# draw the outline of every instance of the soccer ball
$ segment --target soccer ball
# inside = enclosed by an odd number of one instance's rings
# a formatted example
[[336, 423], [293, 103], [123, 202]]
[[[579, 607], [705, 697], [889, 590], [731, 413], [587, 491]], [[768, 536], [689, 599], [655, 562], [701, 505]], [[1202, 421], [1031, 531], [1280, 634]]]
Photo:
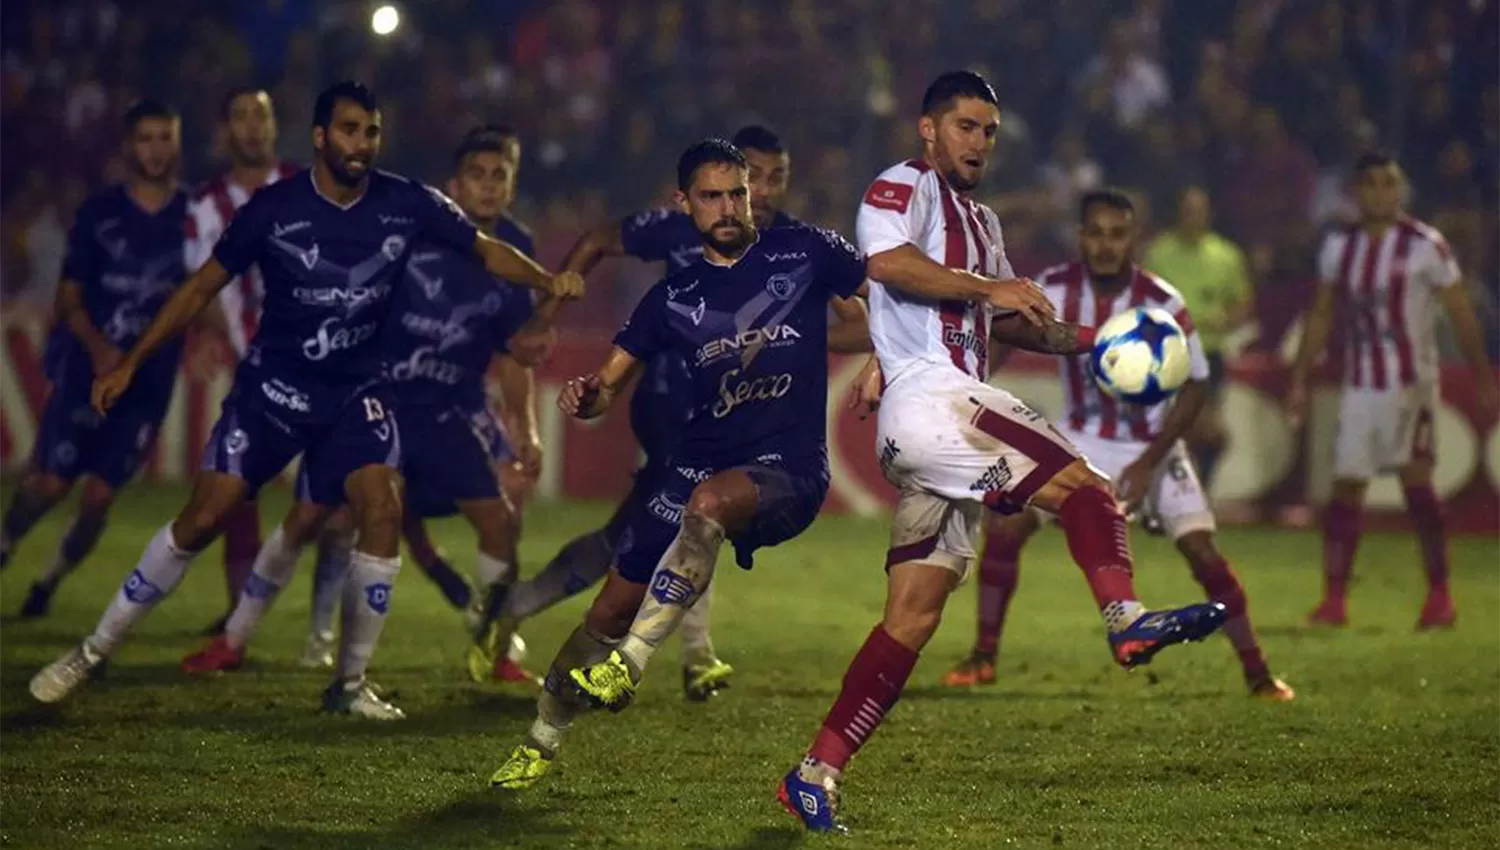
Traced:
[[1098, 329], [1090, 360], [1095, 381], [1103, 391], [1127, 403], [1145, 406], [1154, 405], [1170, 397], [1186, 382], [1191, 367], [1186, 335], [1170, 313], [1158, 308], [1137, 307], [1113, 316]]

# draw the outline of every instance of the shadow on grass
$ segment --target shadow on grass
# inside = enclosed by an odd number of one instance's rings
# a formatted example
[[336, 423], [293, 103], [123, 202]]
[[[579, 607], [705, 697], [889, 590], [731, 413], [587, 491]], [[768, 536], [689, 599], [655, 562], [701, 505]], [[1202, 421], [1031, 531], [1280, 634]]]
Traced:
[[784, 850], [801, 845], [806, 835], [803, 829], [793, 826], [762, 827], [754, 831], [745, 841], [724, 847], [722, 850]]

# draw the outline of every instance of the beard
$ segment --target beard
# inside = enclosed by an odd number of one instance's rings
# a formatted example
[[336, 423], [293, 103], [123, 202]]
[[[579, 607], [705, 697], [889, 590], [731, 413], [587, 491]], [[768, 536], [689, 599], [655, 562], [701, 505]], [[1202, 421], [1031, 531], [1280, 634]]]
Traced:
[[330, 173], [338, 183], [347, 187], [353, 187], [359, 185], [368, 175], [373, 165], [371, 161], [363, 160], [364, 170], [360, 173], [356, 173], [350, 168], [351, 158], [339, 156], [335, 154], [325, 154], [323, 158], [324, 163]]
[[[737, 220], [721, 220], [706, 231], [700, 233], [704, 244], [723, 256], [734, 258], [740, 255], [754, 240], [757, 231], [753, 225], [747, 225]], [[725, 239], [720, 239], [715, 236], [715, 229], [732, 225], [737, 228], [735, 236]]]

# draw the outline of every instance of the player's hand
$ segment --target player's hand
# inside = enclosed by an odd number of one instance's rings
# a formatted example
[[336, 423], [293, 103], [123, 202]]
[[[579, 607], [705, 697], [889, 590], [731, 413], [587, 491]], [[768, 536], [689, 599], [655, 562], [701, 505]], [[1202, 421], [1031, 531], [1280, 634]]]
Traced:
[[858, 419], [865, 420], [878, 409], [883, 393], [883, 374], [877, 358], [872, 356], [861, 369], [852, 385], [849, 393], [848, 408], [858, 411]]
[[1143, 455], [1124, 468], [1115, 481], [1115, 488], [1119, 501], [1128, 509], [1132, 509], [1143, 501], [1149, 489], [1151, 474], [1156, 465]]
[[534, 434], [520, 438], [515, 447], [516, 460], [522, 473], [529, 483], [534, 485], [539, 478], [543, 459], [543, 447], [539, 437]]
[[108, 412], [129, 387], [137, 366], [128, 358], [124, 358], [115, 368], [97, 378], [92, 386], [91, 403], [94, 410], [102, 416]]
[[1055, 317], [1055, 310], [1043, 290], [1027, 277], [1008, 280], [994, 281], [989, 291], [987, 302], [996, 309], [1001, 311], [1017, 313], [1029, 324], [1041, 326]]
[[1479, 379], [1475, 384], [1475, 405], [1480, 421], [1486, 423], [1494, 419], [1500, 412], [1500, 392], [1497, 388], [1492, 376], [1480, 374]]
[[597, 373], [569, 380], [564, 386], [557, 403], [559, 409], [571, 416], [583, 419], [591, 418], [595, 415], [592, 411], [602, 391], [602, 382]]
[[119, 366], [124, 357], [124, 353], [116, 345], [105, 342], [88, 351], [95, 377], [97, 378], [114, 370]]
[[1290, 383], [1284, 401], [1284, 406], [1290, 427], [1294, 432], [1300, 430], [1304, 422], [1308, 404], [1307, 388], [1305, 379], [1294, 375]]
[[584, 295], [585, 289], [584, 278], [579, 273], [570, 271], [556, 273], [552, 278], [549, 289], [551, 295], [559, 299], [579, 299]]

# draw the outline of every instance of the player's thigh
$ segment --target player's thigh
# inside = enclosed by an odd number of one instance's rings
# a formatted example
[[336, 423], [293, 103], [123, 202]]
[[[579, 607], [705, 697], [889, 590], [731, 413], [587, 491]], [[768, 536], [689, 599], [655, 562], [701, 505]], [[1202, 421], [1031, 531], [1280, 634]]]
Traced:
[[237, 386], [223, 402], [220, 415], [211, 431], [202, 456], [201, 471], [239, 479], [245, 498], [253, 498], [264, 484], [274, 479], [306, 447], [309, 435], [308, 429], [287, 423], [283, 418], [269, 413], [260, 402], [256, 392], [243, 392]]
[[647, 584], [662, 557], [679, 532], [689, 501], [698, 482], [684, 470], [668, 467], [653, 482], [653, 491], [641, 501], [628, 509], [622, 524], [616, 555], [616, 571], [622, 579], [643, 585]]
[[390, 509], [388, 485], [395, 481], [395, 516], [389, 518], [394, 527], [399, 524], [399, 507], [401, 494], [399, 469], [405, 444], [386, 387], [377, 385], [350, 396], [338, 412], [310, 441], [304, 454], [300, 497], [316, 503], [336, 507], [348, 500], [355, 511], [356, 519], [362, 530], [365, 522], [360, 505], [353, 498], [357, 476], [364, 484], [359, 489], [369, 507]]
[[739, 468], [755, 487], [755, 504], [753, 513], [743, 527], [730, 534], [737, 565], [745, 569], [753, 567], [753, 555], [758, 549], [773, 547], [797, 537], [816, 520], [830, 485], [826, 468], [811, 462], [797, 468], [817, 469], [811, 474], [803, 474], [781, 464], [753, 465]]
[[1078, 451], [1036, 411], [1006, 391], [959, 375], [952, 377], [930, 370], [921, 374], [904, 377], [891, 387], [880, 411], [877, 432], [882, 468], [888, 479], [900, 489], [910, 486], [956, 501], [978, 500], [993, 510], [1014, 513], [1025, 508], [1041, 488], [1078, 459]]
[[972, 499], [957, 501], [910, 484], [901, 488], [891, 522], [891, 536], [885, 564], [888, 575], [901, 565], [914, 564], [930, 566], [949, 572], [955, 577], [955, 583], [963, 581], [967, 577], [976, 554], [977, 537], [985, 512], [983, 505]]
[[63, 492], [84, 472], [102, 418], [92, 409], [88, 396], [78, 387], [66, 383], [53, 386], [39, 422], [30, 460], [30, 470], [49, 476], [49, 490], [57, 490], [56, 482], [63, 482]]
[[111, 508], [119, 491], [106, 480], [91, 474], [82, 476], [78, 502], [78, 510], [80, 514], [104, 514]]
[[170, 399], [170, 392], [160, 391], [153, 387], [141, 387], [139, 392], [131, 391], [104, 418], [95, 432], [84, 465], [84, 471], [101, 479], [114, 489], [119, 490], [137, 474], [156, 439]]
[[323, 534], [330, 517], [334, 512], [335, 507], [297, 499], [290, 506], [281, 524], [284, 545], [298, 548], [310, 544]]
[[465, 501], [485, 501], [501, 498], [502, 492], [494, 467], [495, 456], [503, 445], [491, 417], [485, 412], [482, 418], [492, 424], [486, 426], [454, 410], [428, 410], [409, 408], [401, 423], [401, 470], [405, 480], [409, 511], [420, 517], [450, 516], [460, 510], [458, 503]]
[[507, 557], [514, 542], [513, 507], [502, 494], [491, 498], [481, 499], [466, 499], [457, 501], [457, 507], [476, 533], [479, 550], [488, 555], [499, 558]]
[[1341, 479], [1368, 480], [1378, 473], [1384, 462], [1382, 458], [1382, 443], [1388, 439], [1383, 432], [1391, 430], [1389, 422], [1394, 412], [1394, 406], [1390, 404], [1389, 394], [1346, 387], [1341, 393], [1334, 437], [1334, 476]]
[[1155, 470], [1147, 498], [1148, 508], [1161, 522], [1164, 530], [1171, 539], [1179, 540], [1196, 533], [1212, 534], [1216, 529], [1215, 519], [1205, 490], [1194, 466], [1183, 444], [1179, 442]]
[[1430, 484], [1436, 451], [1436, 437], [1434, 413], [1437, 402], [1436, 386], [1422, 385], [1393, 394], [1399, 406], [1392, 418], [1393, 430], [1389, 437], [1385, 464], [1388, 471], [1399, 472], [1404, 483], [1416, 486]]

